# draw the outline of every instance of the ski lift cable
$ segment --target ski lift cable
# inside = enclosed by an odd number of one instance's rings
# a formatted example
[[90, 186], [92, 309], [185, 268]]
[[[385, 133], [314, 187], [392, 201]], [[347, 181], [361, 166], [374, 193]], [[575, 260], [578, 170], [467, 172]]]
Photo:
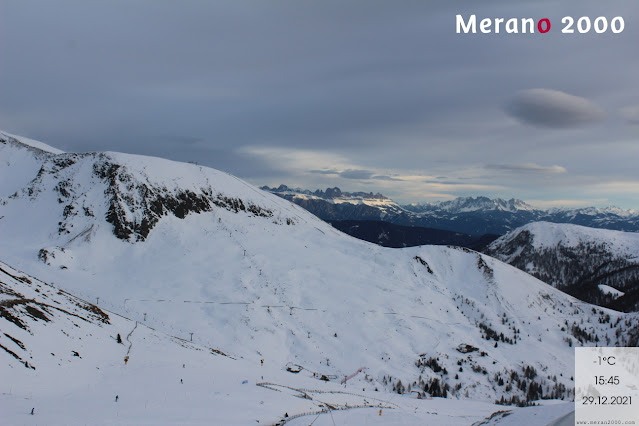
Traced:
[[332, 413], [333, 409], [332, 411], [329, 407], [329, 413], [331, 417], [333, 424], [333, 426], [336, 426]]

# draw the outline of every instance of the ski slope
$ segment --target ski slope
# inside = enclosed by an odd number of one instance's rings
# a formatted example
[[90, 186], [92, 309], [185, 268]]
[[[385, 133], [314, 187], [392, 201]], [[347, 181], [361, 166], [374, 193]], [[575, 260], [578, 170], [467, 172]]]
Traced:
[[[0, 344], [4, 354], [13, 353], [15, 362], [3, 363], [0, 402], [4, 424], [274, 424], [289, 418], [289, 424], [308, 424], [312, 418], [322, 424], [335, 420], [342, 424], [462, 424], [487, 418], [504, 407], [478, 402], [468, 403], [437, 398], [424, 400], [382, 392], [367, 392], [288, 373], [272, 366], [229, 357], [216, 349], [202, 346], [168, 335], [109, 311], [100, 308], [0, 262], [0, 308], [13, 307], [9, 310], [0, 310], [5, 321], [10, 313], [13, 321], [3, 322]], [[537, 407], [506, 410], [519, 418], [526, 418], [532, 413], [540, 418], [550, 418], [570, 408], [571, 404], [563, 403], [548, 409]], [[117, 342], [117, 334], [122, 336], [122, 345]]]

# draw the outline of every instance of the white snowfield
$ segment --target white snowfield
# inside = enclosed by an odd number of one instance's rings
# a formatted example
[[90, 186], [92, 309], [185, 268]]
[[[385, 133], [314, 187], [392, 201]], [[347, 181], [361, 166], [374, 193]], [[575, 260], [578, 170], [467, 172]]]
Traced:
[[[583, 303], [504, 263], [469, 250], [434, 246], [399, 249], [384, 248], [346, 236], [290, 202], [262, 191], [230, 175], [204, 167], [160, 159], [109, 152], [76, 154], [34, 149], [19, 139], [0, 133], [0, 257], [2, 269], [21, 270], [4, 277], [1, 299], [47, 299], [15, 276], [33, 276], [109, 311], [110, 324], [81, 321], [55, 312], [55, 322], [36, 321], [22, 302], [4, 310], [28, 322], [31, 333], [0, 317], [1, 330], [23, 343], [24, 349], [3, 333], [0, 342], [21, 359], [3, 351], [0, 409], [10, 424], [167, 424], [276, 424], [288, 413], [291, 424], [402, 424], [472, 424], [492, 417], [483, 424], [545, 424], [568, 413], [573, 404], [563, 403], [524, 408], [492, 405], [499, 398], [529, 400], [532, 385], [540, 387], [531, 395], [572, 399], [573, 345], [625, 345], [638, 325], [637, 315], [619, 313]], [[119, 332], [123, 338], [134, 329], [129, 364], [123, 364], [127, 344], [116, 344], [113, 337]], [[411, 399], [412, 389], [426, 396], [445, 391], [448, 398]], [[339, 381], [364, 366], [368, 368], [342, 386]], [[230, 356], [214, 355], [202, 347], [214, 348]], [[33, 418], [27, 413], [37, 405]], [[69, 355], [74, 349], [82, 358]]]
[[616, 298], [623, 296], [626, 293], [607, 285], [602, 284], [598, 285], [598, 287], [604, 294], [608, 294], [611, 295]]

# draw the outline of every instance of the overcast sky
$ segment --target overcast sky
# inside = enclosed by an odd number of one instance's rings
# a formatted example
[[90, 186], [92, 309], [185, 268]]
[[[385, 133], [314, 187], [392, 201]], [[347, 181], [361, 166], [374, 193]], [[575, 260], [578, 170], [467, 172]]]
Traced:
[[[110, 1], [0, 1], [0, 129], [36, 139], [67, 151], [112, 150], [195, 162], [232, 173], [257, 185], [288, 185], [312, 189], [336, 186], [348, 191], [379, 191], [401, 202], [423, 202], [472, 195], [523, 199], [539, 206], [615, 205], [639, 210], [639, 1], [631, 0], [508, 1], [504, 0], [298, 0]], [[553, 26], [548, 34], [455, 34], [455, 15], [496, 18], [550, 18]], [[625, 30], [620, 34], [562, 34], [562, 16], [624, 18]]]

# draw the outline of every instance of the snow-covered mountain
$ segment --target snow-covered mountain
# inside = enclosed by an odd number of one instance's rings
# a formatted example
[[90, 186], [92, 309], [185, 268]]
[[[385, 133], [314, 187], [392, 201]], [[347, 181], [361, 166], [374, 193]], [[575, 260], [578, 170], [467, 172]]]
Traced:
[[[271, 373], [289, 369], [315, 382], [322, 377], [333, 383], [365, 366], [365, 372], [346, 382], [346, 391], [366, 392], [370, 399], [386, 392], [408, 393], [413, 390], [434, 396], [490, 402], [532, 401], [541, 397], [572, 398], [573, 345], [638, 345], [639, 317], [587, 305], [504, 263], [470, 250], [436, 246], [401, 249], [387, 249], [351, 238], [292, 203], [247, 184], [234, 177], [212, 169], [154, 158], [116, 153], [63, 153], [4, 134], [0, 138], [0, 177], [10, 177], [0, 196], [0, 260], [63, 290], [164, 333], [193, 341], [258, 366], [262, 359]], [[9, 354], [5, 354], [12, 369], [21, 362]]]
[[263, 189], [276, 194], [301, 206], [324, 220], [338, 221], [345, 220], [380, 220], [400, 225], [432, 228], [474, 235], [495, 234], [502, 235], [516, 228], [535, 221], [545, 221], [557, 223], [570, 223], [597, 228], [635, 232], [639, 231], [639, 211], [619, 209], [615, 207], [599, 208], [592, 207], [572, 209], [553, 208], [546, 210], [536, 208], [518, 199], [503, 200], [499, 198], [493, 199], [485, 197], [462, 197], [449, 201], [434, 203], [399, 205], [381, 194], [365, 193], [346, 193], [337, 188], [330, 188], [324, 191], [293, 190], [284, 185], [277, 188], [261, 187]]
[[493, 242], [486, 248], [485, 253], [497, 258], [529, 273], [544, 281], [585, 301], [620, 310], [631, 311], [639, 311], [639, 233], [632, 233], [591, 228], [574, 225], [537, 222], [520, 227]]

